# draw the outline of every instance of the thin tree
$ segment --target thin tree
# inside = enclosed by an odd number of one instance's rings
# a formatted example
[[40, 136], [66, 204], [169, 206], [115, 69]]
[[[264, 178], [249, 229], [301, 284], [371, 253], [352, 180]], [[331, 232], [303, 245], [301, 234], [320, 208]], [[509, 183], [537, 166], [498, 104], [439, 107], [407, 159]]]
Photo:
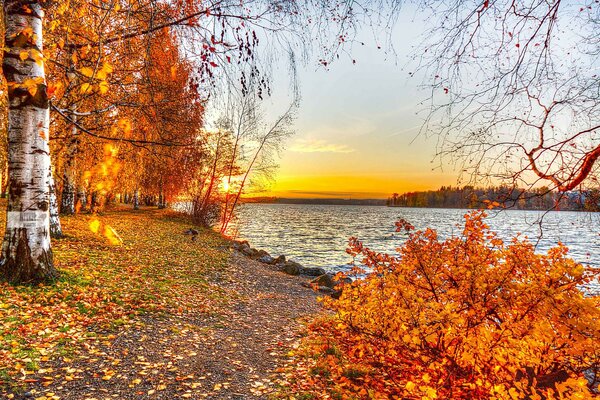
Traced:
[[[293, 92], [293, 98], [287, 108], [274, 121], [269, 123], [261, 111], [260, 102], [252, 90], [248, 94], [240, 93], [237, 97], [231, 91], [229, 96], [234, 98], [230, 104], [229, 114], [223, 115], [221, 123], [233, 132], [235, 139], [227, 176], [227, 190], [221, 218], [221, 232], [225, 233], [230, 223], [234, 218], [236, 209], [251, 177], [267, 174], [275, 165], [264, 161], [269, 160], [272, 153], [278, 151], [284, 140], [293, 134], [292, 127], [299, 101], [299, 94], [296, 86]], [[243, 155], [242, 147], [250, 148]], [[238, 177], [234, 185], [232, 179]]]

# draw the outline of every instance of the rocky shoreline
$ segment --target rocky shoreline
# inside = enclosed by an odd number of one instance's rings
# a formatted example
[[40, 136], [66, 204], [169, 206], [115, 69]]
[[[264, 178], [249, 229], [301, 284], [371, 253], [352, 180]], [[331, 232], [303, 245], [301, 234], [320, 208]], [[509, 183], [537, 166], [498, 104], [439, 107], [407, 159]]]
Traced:
[[339, 298], [341, 294], [343, 284], [351, 282], [350, 278], [339, 278], [334, 274], [319, 267], [306, 267], [297, 262], [287, 259], [285, 255], [281, 255], [274, 257], [264, 250], [251, 247], [247, 241], [233, 241], [232, 248], [236, 251], [249, 258], [271, 267], [280, 272], [290, 275], [296, 276], [300, 275], [313, 278], [303, 285], [335, 298]]

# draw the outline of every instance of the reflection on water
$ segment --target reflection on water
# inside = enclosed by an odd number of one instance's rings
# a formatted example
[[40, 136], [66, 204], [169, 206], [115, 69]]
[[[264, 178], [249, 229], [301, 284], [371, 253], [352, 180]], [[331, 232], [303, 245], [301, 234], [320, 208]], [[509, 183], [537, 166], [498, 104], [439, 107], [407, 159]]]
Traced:
[[[418, 229], [435, 228], [441, 238], [460, 234], [465, 210], [447, 209], [394, 208], [362, 206], [260, 204], [246, 204], [239, 210], [239, 219], [233, 228], [240, 239], [248, 240], [253, 247], [264, 249], [274, 255], [284, 254], [306, 266], [318, 266], [333, 271], [345, 268], [352, 259], [345, 251], [349, 237], [356, 236], [374, 250], [392, 253], [404, 240], [403, 236], [395, 232], [395, 221], [401, 218], [406, 219]], [[509, 210], [500, 212], [490, 211], [486, 222], [504, 239], [509, 239], [519, 233], [527, 236], [534, 242], [538, 242], [538, 251], [544, 251], [560, 242], [569, 247], [571, 257], [582, 263], [600, 267], [600, 214], [569, 212], [549, 212]], [[543, 215], [542, 231], [538, 222]]]

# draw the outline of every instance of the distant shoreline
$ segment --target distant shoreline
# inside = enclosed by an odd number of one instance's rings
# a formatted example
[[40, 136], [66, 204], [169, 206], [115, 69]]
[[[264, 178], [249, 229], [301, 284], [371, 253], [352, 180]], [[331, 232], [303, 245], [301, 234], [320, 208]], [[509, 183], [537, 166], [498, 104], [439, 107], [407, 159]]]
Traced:
[[[481, 210], [487, 210], [487, 207], [478, 207], [474, 208], [462, 207], [438, 206], [418, 206], [396, 205], [389, 205], [385, 199], [347, 199], [325, 198], [270, 198], [246, 198], [241, 202], [245, 204], [276, 204], [299, 205], [346, 205], [367, 206], [397, 208], [426, 209], [444, 209]], [[541, 212], [549, 211], [592, 212], [596, 212], [592, 210], [554, 209], [538, 208], [521, 208], [515, 205], [504, 207], [493, 207], [495, 211], [503, 210], [524, 211], [539, 211]]]
[[375, 206], [386, 206], [386, 199], [351, 199], [329, 198], [289, 198], [267, 197], [255, 197], [251, 198], [244, 198], [242, 203], [279, 204], [297, 204], [320, 205], [352, 205]]

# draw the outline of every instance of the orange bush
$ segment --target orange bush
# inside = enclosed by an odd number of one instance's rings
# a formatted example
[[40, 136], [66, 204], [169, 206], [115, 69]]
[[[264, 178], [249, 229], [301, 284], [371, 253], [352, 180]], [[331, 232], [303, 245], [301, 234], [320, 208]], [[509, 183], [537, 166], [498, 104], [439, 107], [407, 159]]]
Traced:
[[[586, 268], [567, 257], [567, 249], [560, 244], [545, 254], [536, 254], [531, 243], [514, 238], [508, 245], [492, 233], [484, 222], [485, 212], [468, 213], [462, 236], [440, 241], [434, 229], [413, 233], [395, 256], [373, 252], [352, 238], [349, 253], [363, 258], [363, 263], [373, 272], [345, 286], [340, 300], [327, 299], [323, 302], [335, 313], [313, 323], [294, 363], [294, 378], [289, 380], [293, 390], [309, 397], [350, 399], [354, 398], [393, 399], [527, 399], [594, 398], [595, 376], [599, 379], [600, 341], [600, 314], [598, 298], [584, 295], [580, 288], [599, 279], [598, 269]], [[409, 224], [400, 222], [397, 230], [412, 229]]]

